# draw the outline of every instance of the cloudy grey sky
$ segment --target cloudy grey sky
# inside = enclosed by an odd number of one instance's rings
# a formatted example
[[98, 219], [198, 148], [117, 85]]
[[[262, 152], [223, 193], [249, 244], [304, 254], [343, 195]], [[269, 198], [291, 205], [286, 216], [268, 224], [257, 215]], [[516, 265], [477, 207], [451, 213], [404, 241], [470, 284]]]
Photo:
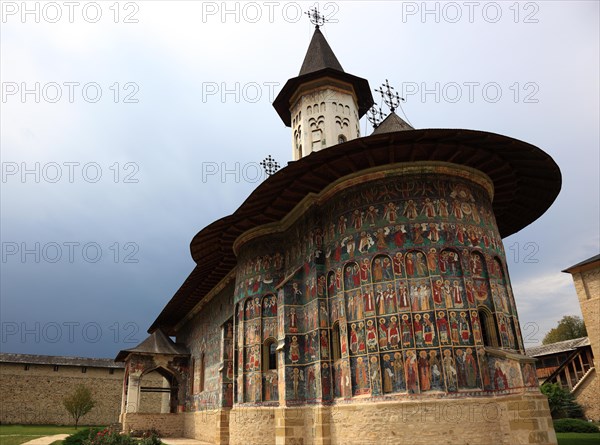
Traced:
[[[110, 357], [144, 339], [147, 328], [193, 268], [188, 243], [198, 231], [216, 219], [233, 212], [259, 183], [257, 163], [270, 154], [284, 165], [291, 157], [291, 135], [270, 104], [287, 79], [297, 75], [313, 30], [302, 13], [314, 2], [211, 2], [177, 1], [20, 2], [3, 1], [0, 37], [1, 115], [1, 292], [2, 352], [10, 352]], [[345, 70], [369, 80], [373, 89], [387, 78], [407, 100], [402, 107], [415, 128], [466, 128], [500, 133], [532, 143], [551, 155], [563, 171], [563, 189], [551, 209], [532, 225], [503, 241], [526, 344], [535, 345], [564, 314], [580, 314], [571, 277], [559, 271], [599, 252], [599, 3], [595, 1], [485, 2], [319, 2], [331, 21], [322, 29]], [[365, 135], [372, 131], [363, 120], [361, 128]]]

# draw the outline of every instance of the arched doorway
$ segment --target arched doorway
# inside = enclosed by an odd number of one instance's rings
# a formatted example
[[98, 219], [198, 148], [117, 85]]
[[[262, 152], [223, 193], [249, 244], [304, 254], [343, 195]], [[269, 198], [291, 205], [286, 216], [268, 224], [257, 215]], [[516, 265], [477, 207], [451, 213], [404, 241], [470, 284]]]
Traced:
[[143, 373], [140, 378], [140, 392], [138, 413], [176, 413], [178, 404], [178, 382], [174, 375], [168, 370], [162, 367], [157, 367]]

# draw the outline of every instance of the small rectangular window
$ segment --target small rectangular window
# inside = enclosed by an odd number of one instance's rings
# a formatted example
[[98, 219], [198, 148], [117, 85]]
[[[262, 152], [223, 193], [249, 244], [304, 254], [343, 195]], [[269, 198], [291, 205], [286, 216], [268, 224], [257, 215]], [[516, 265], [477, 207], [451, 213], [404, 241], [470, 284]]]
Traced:
[[27, 371], [29, 371], [30, 367], [30, 366], [29, 364], [25, 364], [24, 366], [24, 370]]
[[59, 367], [58, 365], [54, 365], [53, 370], [55, 372], [57, 372], [59, 368]]
[[87, 368], [86, 367], [82, 367], [81, 370], [82, 373], [86, 373], [87, 372]]
[[114, 374], [114, 369], [112, 368], [109, 369], [109, 374], [112, 375]]

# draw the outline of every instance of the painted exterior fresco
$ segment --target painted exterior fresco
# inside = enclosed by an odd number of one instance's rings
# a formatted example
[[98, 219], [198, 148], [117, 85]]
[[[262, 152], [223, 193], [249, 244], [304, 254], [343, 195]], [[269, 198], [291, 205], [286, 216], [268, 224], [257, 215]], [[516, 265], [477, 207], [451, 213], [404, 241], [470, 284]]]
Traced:
[[[381, 398], [410, 396], [474, 395], [525, 387], [519, 361], [487, 354], [485, 346], [523, 352], [513, 296], [506, 271], [504, 251], [492, 211], [490, 193], [481, 181], [450, 174], [446, 172], [397, 175], [360, 182], [344, 188], [309, 208], [283, 233], [262, 236], [244, 243], [239, 251], [235, 290], [235, 404], [296, 404], [350, 402], [356, 397], [367, 396]], [[277, 344], [277, 369], [266, 369], [265, 343]]]
[[[232, 406], [233, 400], [234, 373], [233, 303], [232, 304], [233, 282], [214, 297], [214, 303], [207, 305], [204, 309], [188, 321], [178, 335], [178, 342], [185, 344], [190, 352], [189, 367], [190, 371], [185, 383], [186, 388], [185, 411], [193, 411]], [[200, 379], [204, 380], [202, 386]]]

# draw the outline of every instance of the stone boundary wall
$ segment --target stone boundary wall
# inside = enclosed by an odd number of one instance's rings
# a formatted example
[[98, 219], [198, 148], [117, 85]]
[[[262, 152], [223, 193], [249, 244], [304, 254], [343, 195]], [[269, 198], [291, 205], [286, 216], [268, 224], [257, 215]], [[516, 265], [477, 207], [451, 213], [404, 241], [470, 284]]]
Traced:
[[[23, 363], [0, 363], [0, 392], [2, 399], [0, 406], [0, 424], [45, 424], [70, 425], [74, 423], [63, 406], [62, 401], [64, 397], [72, 393], [79, 384], [85, 384], [90, 390], [97, 403], [90, 413], [80, 419], [82, 425], [108, 425], [118, 421], [120, 411], [124, 369], [118, 368], [95, 368], [87, 367], [85, 374], [80, 366], [58, 366], [58, 370], [54, 371], [54, 365], [30, 364], [27, 371]], [[109, 369], [113, 369], [112, 375]]]
[[[97, 405], [79, 421], [83, 425], [105, 426], [118, 422], [121, 406], [124, 372], [123, 368], [96, 367], [68, 365], [35, 364], [0, 362], [0, 424], [43, 424], [70, 425], [74, 422], [61, 403], [66, 396], [72, 394], [79, 383], [88, 386]], [[141, 397], [141, 409], [145, 412], [160, 412], [165, 403], [163, 393], [143, 393]], [[163, 386], [164, 378], [157, 373], [150, 373], [144, 377], [143, 385], [158, 387]]]

